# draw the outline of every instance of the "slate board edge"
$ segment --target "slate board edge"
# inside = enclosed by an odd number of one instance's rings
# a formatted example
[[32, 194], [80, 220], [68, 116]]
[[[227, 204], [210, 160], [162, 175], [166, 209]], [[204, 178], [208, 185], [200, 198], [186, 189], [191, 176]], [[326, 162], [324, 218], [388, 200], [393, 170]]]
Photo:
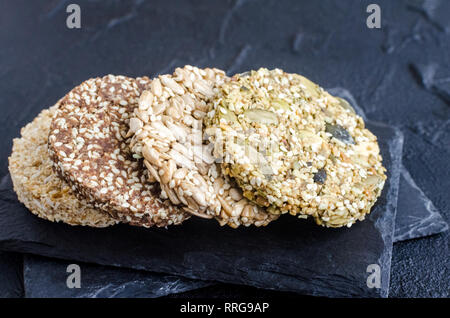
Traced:
[[[364, 295], [343, 293], [344, 292], [335, 291], [325, 294], [313, 292], [309, 289], [305, 289], [303, 288], [294, 290], [287, 288], [269, 288], [253, 281], [251, 285], [248, 285], [244, 283], [239, 283], [232, 281], [222, 280], [202, 279], [195, 275], [196, 274], [175, 272], [169, 273], [163, 270], [155, 270], [151, 271], [143, 267], [136, 266], [134, 267], [123, 266], [119, 264], [113, 264], [101, 261], [94, 263], [90, 260], [82, 257], [78, 257], [77, 262], [81, 262], [106, 266], [110, 266], [120, 268], [125, 268], [144, 271], [152, 273], [177, 275], [183, 277], [190, 279], [213, 283], [214, 282], [239, 285], [245, 285], [268, 290], [292, 292], [302, 295], [306, 295], [324, 297], [364, 297]], [[28, 247], [22, 248], [18, 248], [13, 245], [8, 245], [8, 241], [2, 244], [2, 251], [13, 251], [21, 253], [59, 259], [61, 260], [74, 262], [74, 260], [69, 258], [58, 252], [48, 253], [46, 249], [34, 248], [28, 249]]]
[[[443, 217], [440, 210], [438, 210], [432, 201], [415, 182], [407, 168], [402, 164], [401, 179], [403, 178], [408, 184], [411, 187], [416, 191], [418, 191], [421, 198], [427, 200], [427, 208], [431, 214], [433, 212], [432, 223], [436, 226], [431, 230], [426, 233], [421, 232], [420, 225], [424, 225], [410, 222], [408, 225], [408, 232], [404, 228], [401, 235], [395, 235], [394, 239], [394, 243], [400, 242], [432, 236], [440, 234], [445, 232], [449, 230], [449, 225]], [[402, 186], [400, 184], [399, 192]], [[426, 221], [430, 222], [428, 218]], [[417, 227], [419, 225], [419, 230]], [[413, 227], [414, 224], [416, 227]]]
[[[373, 124], [383, 127], [383, 126], [393, 128], [395, 132], [397, 141], [393, 144], [389, 145], [389, 147], [395, 147], [395, 149], [391, 149], [391, 154], [400, 154], [392, 157], [393, 161], [392, 167], [399, 167], [393, 170], [389, 181], [390, 185], [394, 190], [387, 194], [390, 196], [387, 200], [388, 204], [393, 210], [392, 216], [394, 220], [391, 224], [391, 228], [388, 233], [383, 233], [383, 239], [390, 239], [392, 243], [387, 247], [388, 251], [384, 254], [385, 260], [380, 259], [378, 263], [384, 264], [388, 264], [389, 269], [386, 273], [386, 277], [382, 277], [382, 285], [386, 283], [385, 288], [381, 288], [381, 296], [385, 298], [389, 296], [390, 275], [391, 269], [392, 253], [394, 241], [395, 223], [397, 211], [397, 203], [400, 184], [400, 175], [402, 167], [402, 157], [404, 141], [404, 133], [397, 127], [378, 122], [370, 122]], [[377, 224], [387, 217], [384, 213], [383, 216], [377, 219]]]

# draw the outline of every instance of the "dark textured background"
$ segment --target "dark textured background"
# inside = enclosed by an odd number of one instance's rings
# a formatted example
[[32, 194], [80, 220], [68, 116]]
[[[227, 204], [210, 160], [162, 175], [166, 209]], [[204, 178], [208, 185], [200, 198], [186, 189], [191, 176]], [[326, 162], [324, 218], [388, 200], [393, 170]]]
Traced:
[[[344, 87], [350, 90], [369, 118], [398, 126], [405, 133], [404, 164], [420, 187], [449, 222], [450, 190], [450, 54], [450, 1], [294, 1], [243, 1], [14, 1], [2, 0], [0, 6], [0, 105], [2, 114], [11, 124], [0, 128], [0, 133], [10, 135], [11, 130], [17, 131], [43, 108], [54, 103], [73, 86], [90, 77], [111, 73], [133, 76], [170, 72], [174, 67], [189, 64], [221, 67], [230, 74], [261, 66], [282, 68], [286, 71], [301, 73], [325, 87]], [[417, 296], [449, 297], [448, 232], [440, 235], [396, 244], [393, 253], [390, 296], [412, 297]], [[80, 4], [82, 11], [82, 29], [70, 30], [65, 27], [65, 7], [72, 2]], [[378, 30], [366, 28], [366, 6], [373, 2], [379, 3], [382, 11], [382, 28]], [[2, 138], [0, 147], [11, 149], [11, 139]], [[0, 176], [7, 174], [7, 162], [0, 162]], [[229, 287], [232, 295], [240, 292], [242, 287]], [[16, 117], [16, 108], [22, 108], [24, 116]], [[253, 290], [242, 289], [243, 293], [251, 295]]]

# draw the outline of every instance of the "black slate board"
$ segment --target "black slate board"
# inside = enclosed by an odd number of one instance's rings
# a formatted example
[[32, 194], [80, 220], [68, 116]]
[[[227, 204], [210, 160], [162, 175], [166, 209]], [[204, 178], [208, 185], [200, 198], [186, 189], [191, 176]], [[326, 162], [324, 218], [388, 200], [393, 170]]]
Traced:
[[22, 297], [24, 293], [23, 282], [23, 259], [22, 255], [15, 253], [4, 252], [0, 252], [0, 298], [15, 298]]
[[[241, 290], [242, 287], [229, 286], [212, 282], [182, 278], [178, 276], [117, 268], [92, 264], [79, 263], [82, 274], [82, 283], [80, 289], [68, 289], [65, 283], [67, 276], [66, 270], [71, 261], [56, 260], [32, 255], [26, 255], [23, 260], [24, 274], [24, 287], [27, 297], [159, 297], [181, 293], [183, 297], [189, 296], [202, 297], [211, 296], [211, 289], [220, 296], [239, 295], [235, 289]], [[412, 239], [448, 231], [448, 225], [444, 220], [433, 204], [417, 186], [412, 178], [403, 166], [400, 181], [394, 237], [394, 242]], [[1, 270], [0, 275], [4, 278], [3, 282], [11, 278], [8, 271]], [[7, 295], [3, 286], [0, 290], [0, 295]], [[4, 253], [0, 253], [0, 264], [6, 261], [1, 258]], [[258, 294], [266, 294], [266, 292], [258, 291]], [[11, 290], [10, 283], [9, 285], [7, 290]]]
[[[401, 160], [402, 136], [398, 130], [382, 124], [368, 122], [368, 128], [378, 136], [385, 166], [388, 170], [388, 180], [381, 196], [366, 221], [360, 222], [348, 229], [328, 229], [319, 227], [309, 222], [285, 216], [265, 228], [220, 228], [218, 224], [208, 220], [192, 219], [181, 226], [168, 229], [151, 229], [131, 228], [125, 225], [104, 229], [76, 228], [61, 224], [54, 224], [34, 217], [20, 204], [15, 200], [13, 192], [1, 191], [0, 220], [0, 248], [86, 262], [174, 274], [190, 278], [248, 285], [263, 288], [297, 292], [311, 295], [334, 296], [388, 296], [390, 264]], [[366, 267], [371, 264], [379, 264], [381, 268], [381, 289], [369, 289], [366, 285]]]
[[25, 297], [35, 298], [62, 297], [107, 298], [111, 297], [118, 298], [128, 297], [139, 298], [155, 298], [201, 288], [213, 284], [207, 281], [193, 280], [173, 275], [151, 273], [143, 271], [82, 263], [77, 263], [80, 267], [80, 288], [69, 288], [66, 283], [68, 276], [67, 267], [74, 262], [60, 260], [56, 260], [32, 255], [25, 255], [23, 273], [25, 292]]

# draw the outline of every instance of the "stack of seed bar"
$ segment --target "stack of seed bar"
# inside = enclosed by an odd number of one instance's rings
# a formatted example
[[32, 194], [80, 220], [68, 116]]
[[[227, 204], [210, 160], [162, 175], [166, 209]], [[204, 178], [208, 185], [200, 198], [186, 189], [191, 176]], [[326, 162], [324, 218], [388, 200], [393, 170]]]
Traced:
[[300, 75], [262, 69], [228, 77], [221, 70], [187, 66], [153, 79], [109, 75], [89, 80], [74, 88], [54, 106], [44, 111], [22, 130], [20, 139], [15, 139], [9, 165], [17, 197], [35, 214], [46, 219], [76, 225], [103, 227], [121, 222], [144, 227], [180, 224], [192, 215], [217, 220], [221, 225], [238, 226], [265, 226], [286, 212], [304, 218], [310, 216], [319, 224], [333, 227], [350, 226], [357, 220], [363, 220], [380, 194], [386, 178], [375, 136], [365, 129], [363, 121], [346, 101], [333, 97], [318, 86]]

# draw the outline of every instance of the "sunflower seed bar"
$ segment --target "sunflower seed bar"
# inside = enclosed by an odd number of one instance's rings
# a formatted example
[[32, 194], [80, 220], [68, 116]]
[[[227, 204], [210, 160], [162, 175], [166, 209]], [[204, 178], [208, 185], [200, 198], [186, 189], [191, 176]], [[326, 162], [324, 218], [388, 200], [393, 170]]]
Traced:
[[302, 217], [312, 216], [320, 224], [331, 227], [350, 226], [357, 220], [363, 220], [380, 194], [386, 178], [376, 138], [364, 125], [363, 119], [356, 115], [350, 105], [344, 100], [333, 97], [317, 85], [297, 74], [289, 74], [277, 69], [270, 71], [263, 68], [258, 70], [236, 75], [219, 87], [219, 91], [211, 103], [206, 121], [207, 131], [215, 145], [214, 156], [223, 160], [222, 169], [224, 174], [234, 178], [242, 189], [245, 197], [273, 213], [288, 213]]
[[200, 69], [189, 65], [182, 68], [177, 68], [173, 75], [162, 75], [152, 81], [150, 89], [142, 94], [137, 108], [131, 121], [129, 135], [133, 135], [132, 148], [135, 153], [144, 157], [144, 162], [151, 174], [151, 179], [159, 181], [162, 189], [162, 196], [169, 199], [176, 205], [181, 205], [186, 212], [205, 218], [216, 218], [222, 225], [227, 224], [233, 227], [254, 225], [263, 227], [278, 216], [269, 214], [243, 197], [240, 189], [221, 173], [220, 167], [215, 163], [211, 153], [212, 149], [202, 132], [203, 126], [202, 122], [207, 110], [207, 101], [215, 95], [217, 85], [221, 85], [227, 78], [222, 70], [215, 69]]
[[61, 101], [60, 106], [53, 119], [48, 140], [50, 157], [58, 174], [72, 186], [73, 191], [97, 208], [108, 212], [117, 218], [133, 225], [148, 227], [153, 225], [162, 226], [180, 223], [190, 215], [171, 205], [169, 201], [160, 199], [159, 185], [148, 182], [148, 173], [141, 161], [133, 158], [126, 134], [129, 128], [129, 119], [137, 105], [142, 91], [151, 85], [149, 78], [139, 78], [135, 79], [122, 76], [109, 75], [102, 78], [95, 78], [84, 82], [68, 93]]
[[9, 169], [14, 188], [19, 200], [35, 215], [53, 222], [63, 222], [72, 225], [79, 225], [95, 227], [108, 227], [119, 222], [106, 213], [95, 209], [84, 200], [77, 199], [69, 185], [58, 177], [53, 171], [47, 148], [48, 135], [52, 117], [57, 110], [58, 104], [49, 109], [43, 110], [33, 121], [21, 129], [21, 138], [14, 138], [12, 153], [9, 159]]

